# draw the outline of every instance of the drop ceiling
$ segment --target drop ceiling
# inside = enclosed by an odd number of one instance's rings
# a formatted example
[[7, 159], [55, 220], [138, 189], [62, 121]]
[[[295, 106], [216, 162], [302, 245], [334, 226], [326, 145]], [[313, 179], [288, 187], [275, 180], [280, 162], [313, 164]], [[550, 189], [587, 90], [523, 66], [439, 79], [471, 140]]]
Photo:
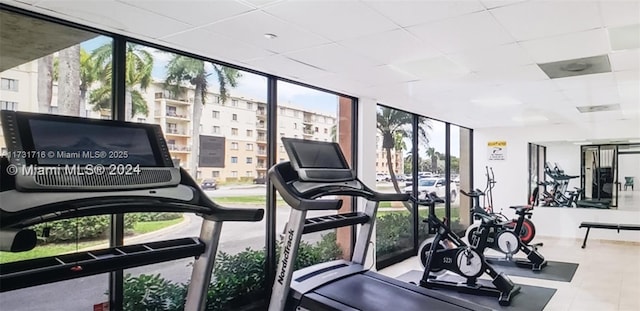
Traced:
[[[74, 1], [0, 0], [7, 4], [182, 50], [328, 89], [398, 107], [473, 128], [551, 124], [572, 124], [584, 126], [594, 122], [624, 122], [640, 125], [640, 0], [565, 1], [559, 0], [426, 0], [422, 1], [378, 0], [309, 1], [305, 0], [180, 0], [96, 0]], [[605, 55], [610, 63], [610, 72], [551, 79], [537, 65]], [[582, 114], [576, 107], [614, 105], [620, 110]], [[264, 33], [277, 34], [277, 39], [266, 39]], [[637, 125], [629, 131], [640, 133]]]

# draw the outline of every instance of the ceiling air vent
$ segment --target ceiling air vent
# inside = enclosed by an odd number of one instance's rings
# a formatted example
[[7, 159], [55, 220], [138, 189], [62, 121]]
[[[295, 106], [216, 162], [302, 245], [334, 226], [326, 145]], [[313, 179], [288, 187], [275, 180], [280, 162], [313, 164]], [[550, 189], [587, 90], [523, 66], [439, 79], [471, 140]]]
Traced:
[[601, 105], [589, 106], [585, 106], [575, 107], [582, 113], [600, 112], [609, 111], [613, 111], [620, 110], [620, 105], [618, 104], [613, 104], [609, 105]]
[[609, 72], [611, 72], [611, 68], [608, 55], [602, 55], [591, 57], [583, 58], [540, 64], [537, 65], [552, 79], [562, 78], [576, 76]]

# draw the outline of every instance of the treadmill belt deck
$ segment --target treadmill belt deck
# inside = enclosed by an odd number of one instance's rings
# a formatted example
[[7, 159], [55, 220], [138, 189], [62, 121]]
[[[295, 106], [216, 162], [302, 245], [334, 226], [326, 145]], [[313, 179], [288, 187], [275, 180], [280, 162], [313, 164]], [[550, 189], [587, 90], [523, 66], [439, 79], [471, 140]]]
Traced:
[[400, 282], [380, 275], [365, 273], [350, 276], [336, 281], [315, 290], [314, 293], [349, 306], [357, 310], [374, 311], [381, 311], [398, 310], [407, 311], [450, 310], [483, 310], [480, 306], [428, 291], [412, 284]]

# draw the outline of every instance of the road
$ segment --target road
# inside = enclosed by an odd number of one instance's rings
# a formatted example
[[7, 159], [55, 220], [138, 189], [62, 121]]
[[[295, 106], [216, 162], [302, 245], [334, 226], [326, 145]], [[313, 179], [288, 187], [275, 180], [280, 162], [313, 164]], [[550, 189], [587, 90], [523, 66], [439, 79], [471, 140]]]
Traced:
[[[107, 300], [108, 274], [87, 277], [59, 282], [7, 292], [0, 294], [0, 310], [38, 310], [76, 310], [80, 311], [93, 310], [93, 305]], [[244, 250], [248, 247], [255, 249], [262, 249], [265, 244], [265, 219], [260, 222], [252, 223], [243, 222], [237, 223], [228, 222], [223, 225], [218, 251], [234, 254]], [[173, 227], [125, 240], [125, 244], [132, 244], [194, 236], [199, 236], [202, 219], [192, 214], [185, 214], [185, 221]], [[146, 274], [161, 274], [163, 278], [177, 282], [185, 282], [190, 278], [192, 258], [187, 258], [125, 270], [125, 274], [129, 273], [133, 275]], [[229, 190], [225, 193], [222, 189], [207, 193], [213, 196], [248, 195], [265, 190], [258, 187], [237, 192]], [[290, 209], [286, 208], [278, 208], [276, 216], [278, 230], [282, 231], [288, 218]], [[319, 241], [320, 233], [304, 235], [304, 240], [310, 242]], [[309, 212], [309, 217], [317, 216], [328, 213], [327, 211]], [[244, 205], [234, 207], [248, 207]]]

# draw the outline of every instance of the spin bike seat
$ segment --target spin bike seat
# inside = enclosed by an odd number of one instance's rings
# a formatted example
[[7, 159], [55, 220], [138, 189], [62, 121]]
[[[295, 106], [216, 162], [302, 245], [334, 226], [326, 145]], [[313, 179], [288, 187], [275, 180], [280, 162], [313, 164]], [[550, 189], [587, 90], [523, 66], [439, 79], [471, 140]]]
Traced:
[[511, 209], [515, 209], [516, 210], [516, 214], [520, 215], [521, 214], [530, 212], [533, 208], [533, 206], [525, 205], [523, 206], [510, 206]]

